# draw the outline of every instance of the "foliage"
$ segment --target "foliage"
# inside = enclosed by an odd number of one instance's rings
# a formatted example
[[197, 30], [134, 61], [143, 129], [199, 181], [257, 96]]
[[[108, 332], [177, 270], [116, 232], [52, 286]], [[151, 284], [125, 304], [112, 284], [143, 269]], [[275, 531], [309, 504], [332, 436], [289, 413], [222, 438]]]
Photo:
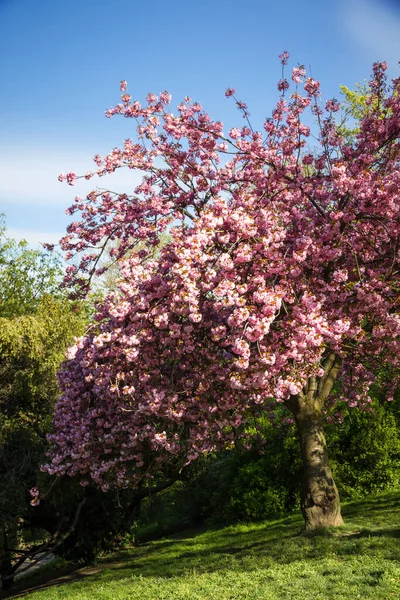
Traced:
[[191, 484], [194, 489], [193, 495], [197, 498], [203, 498], [203, 517], [210, 523], [234, 523], [240, 521], [254, 521], [281, 516], [290, 513], [293, 509], [298, 507], [302, 468], [296, 432], [289, 426], [274, 428], [269, 422], [264, 422], [263, 427], [264, 444], [249, 450], [238, 448], [208, 461], [208, 465]]
[[206, 524], [210, 526], [247, 521], [261, 520], [287, 514], [297, 507], [299, 501], [298, 492], [301, 480], [301, 459], [296, 435], [293, 426], [274, 428], [268, 420], [263, 419], [257, 425], [260, 440], [253, 448], [247, 449], [238, 444], [236, 448], [215, 454], [202, 455], [182, 471], [177, 481], [169, 488], [155, 495], [149, 495], [142, 504], [138, 525], [138, 540], [153, 539], [188, 528]]
[[[122, 81], [122, 102], [108, 112], [108, 116], [120, 114], [137, 120], [137, 140], [128, 140], [103, 159], [96, 156], [99, 176], [123, 167], [142, 170], [144, 178], [132, 195], [93, 191], [69, 210], [82, 218], [71, 224], [62, 244], [69, 254], [80, 253], [80, 266], [70, 266], [68, 280], [84, 289], [97, 269], [98, 258], [108, 241], [118, 241], [118, 256], [127, 255], [118, 292], [110, 295], [98, 309], [98, 326], [74, 346], [59, 376], [63, 394], [56, 408], [49, 473], [87, 476], [106, 490], [112, 486], [123, 487], [160, 474], [165, 466], [183, 467], [205, 452], [229, 448], [243, 434], [250, 415], [266, 414], [276, 403], [285, 404], [299, 426], [306, 482], [302, 505], [311, 527], [341, 522], [338, 498], [328, 462], [321, 417], [328, 398], [364, 407], [370, 402], [368, 392], [382, 363], [391, 365], [393, 375], [385, 383], [389, 398], [399, 381], [400, 336], [398, 258], [400, 227], [399, 181], [400, 79], [387, 84], [384, 63], [374, 64], [367, 111], [354, 142], [347, 143], [332, 117], [340, 108], [334, 99], [321, 104], [319, 84], [299, 66], [292, 70], [293, 89], [287, 101], [290, 85], [286, 78], [277, 83], [282, 96], [260, 132], [252, 129], [246, 104], [236, 101], [247, 123], [224, 134], [223, 123], [212, 121], [199, 104], [187, 98], [172, 115], [169, 94], [149, 95], [145, 107], [130, 98]], [[309, 109], [319, 125], [319, 147], [306, 153], [311, 128], [302, 121]], [[165, 230], [172, 238], [151, 261], [147, 247], [131, 255], [137, 244], [157, 245]], [[340, 395], [331, 396], [333, 384], [340, 374]], [[307, 438], [321, 443], [318, 453], [311, 452]], [[59, 177], [73, 184], [77, 177], [70, 173]], [[287, 52], [280, 56], [283, 66], [288, 62]]]
[[386, 111], [383, 102], [384, 99], [381, 94], [371, 94], [370, 86], [365, 80], [362, 84], [356, 83], [355, 89], [351, 89], [341, 84], [340, 88], [341, 92], [344, 97], [344, 101], [342, 104], [342, 120], [339, 129], [341, 133], [349, 144], [354, 144], [356, 136], [361, 133], [360, 125], [361, 121], [368, 116], [371, 110], [377, 114], [381, 113], [381, 118], [384, 119], [386, 115]]
[[140, 518], [139, 539], [147, 538], [150, 532], [157, 535], [179, 531], [186, 527], [193, 527], [204, 523], [211, 525], [255, 521], [282, 516], [290, 512], [296, 500], [290, 496], [290, 490], [297, 482], [297, 493], [302, 466], [298, 465], [295, 481], [278, 483], [271, 476], [271, 464], [267, 458], [258, 456], [253, 453], [237, 454], [233, 451], [227, 455], [219, 455], [207, 460], [199, 474], [190, 476], [186, 482], [178, 482], [169, 490], [152, 499], [149, 505], [145, 505]]
[[400, 486], [400, 437], [399, 428], [393, 413], [386, 407], [374, 402], [372, 413], [355, 410], [348, 411], [340, 428], [332, 428], [328, 433], [329, 445], [331, 449], [331, 458], [334, 472], [344, 498], [355, 498], [392, 489]]
[[[47, 448], [46, 436], [49, 431], [54, 405], [59, 393], [56, 375], [67, 348], [86, 327], [91, 309], [89, 303], [71, 302], [59, 290], [61, 270], [55, 269], [58, 259], [45, 252], [33, 251], [26, 246], [8, 239], [4, 230], [0, 241], [1, 270], [0, 279], [4, 283], [0, 314], [0, 478], [2, 482], [0, 493], [0, 550], [1, 572], [4, 586], [10, 586], [12, 581], [4, 577], [11, 573], [23, 550], [28, 553], [48, 538], [53, 537], [52, 551], [71, 560], [91, 562], [99, 551], [113, 549], [127, 532], [132, 533], [141, 499], [137, 492], [120, 491], [108, 496], [91, 486], [85, 489], [69, 478], [55, 479], [39, 472], [40, 464], [44, 461]], [[79, 506], [79, 525], [71, 530], [77, 512]]]
[[362, 120], [368, 113], [369, 109], [370, 91], [366, 81], [362, 84], [355, 83], [355, 89], [350, 89], [342, 84], [340, 87], [341, 93], [344, 97], [344, 100], [342, 104], [342, 115], [339, 127], [341, 133], [349, 144], [355, 143], [355, 136], [360, 133], [359, 125]]
[[54, 296], [60, 296], [60, 283], [63, 273], [61, 262], [59, 255], [42, 250], [31, 249], [25, 241], [18, 242], [7, 237], [4, 221], [4, 217], [0, 215], [0, 317], [7, 318], [32, 314], [36, 311], [39, 303], [44, 294], [50, 294]]
[[266, 467], [265, 461], [259, 460], [260, 461], [250, 462], [242, 467], [237, 474], [232, 483], [230, 491], [229, 501], [223, 513], [226, 522], [251, 521], [257, 521], [282, 516], [289, 512], [290, 508], [290, 499], [289, 492], [284, 484], [280, 485], [278, 484], [272, 485], [268, 478], [268, 471]]
[[212, 600], [216, 599], [251, 600], [303, 600], [308, 597], [317, 600], [352, 600], [356, 598], [386, 600], [398, 597], [400, 592], [400, 547], [398, 543], [398, 533], [400, 525], [399, 492], [355, 502], [344, 507], [347, 525], [337, 531], [316, 535], [298, 535], [301, 523], [298, 517], [254, 525], [242, 525], [204, 532], [189, 532], [183, 535], [146, 544], [99, 561], [97, 571], [90, 573], [83, 570], [71, 575], [64, 584], [37, 591], [29, 596], [34, 600], [87, 600], [124, 600], [128, 598], [140, 598], [144, 600]]
[[[212, 456], [203, 457], [191, 465], [183, 479], [164, 492], [144, 501], [139, 522], [139, 539], [154, 538], [204, 524], [215, 525], [254, 521], [290, 514], [299, 504], [299, 491], [301, 483], [301, 458], [295, 428], [289, 425], [277, 429], [265, 421], [261, 435], [267, 443], [252, 450], [238, 449]], [[346, 411], [341, 423], [329, 423], [326, 431], [333, 471], [340, 487], [342, 499], [365, 497], [366, 495], [394, 489], [400, 487], [400, 440], [395, 408], [390, 403], [382, 406], [376, 397], [370, 411], [362, 411], [356, 408]]]
[[[73, 562], [90, 563], [101, 553], [113, 551], [128, 539], [132, 543], [135, 537], [136, 522], [138, 517], [141, 499], [139, 494], [135, 491], [129, 490], [121, 490], [106, 494], [92, 485], [83, 489], [77, 482], [72, 481], [68, 478], [61, 478], [40, 505], [31, 510], [29, 523], [30, 527], [39, 526], [53, 532], [57, 528], [64, 539], [52, 550], [55, 554]], [[78, 523], [74, 530], [70, 532], [70, 527], [75, 515], [76, 511], [83, 499], [84, 501], [80, 511]]]
[[40, 464], [43, 460], [47, 443], [45, 437], [49, 429], [53, 408], [59, 392], [56, 378], [56, 374], [67, 346], [72, 343], [75, 336], [83, 332], [86, 319], [80, 304], [68, 301], [59, 291], [62, 273], [60, 259], [44, 251], [32, 250], [24, 243], [18, 243], [7, 238], [5, 229], [2, 224], [0, 234], [0, 467], [1, 488], [0, 493], [0, 569], [4, 587], [12, 583], [5, 578], [12, 568], [11, 560], [20, 544], [24, 528], [29, 523], [32, 497], [28, 491], [37, 485]]
[[[0, 478], [2, 482], [0, 493], [0, 559], [4, 562], [6, 556], [15, 556], [15, 550], [19, 545], [24, 528], [29, 526], [32, 497], [28, 491], [37, 486], [40, 465], [44, 459], [47, 446], [46, 437], [50, 424], [54, 405], [58, 395], [56, 373], [67, 345], [72, 342], [75, 335], [82, 332], [83, 319], [74, 306], [64, 300], [45, 295], [38, 302], [35, 312], [27, 315], [11, 317], [0, 317]], [[9, 560], [7, 568], [1, 572], [3, 578], [12, 568]], [[7, 548], [14, 548], [13, 552], [8, 555]], [[2, 584], [7, 585], [7, 580]]]

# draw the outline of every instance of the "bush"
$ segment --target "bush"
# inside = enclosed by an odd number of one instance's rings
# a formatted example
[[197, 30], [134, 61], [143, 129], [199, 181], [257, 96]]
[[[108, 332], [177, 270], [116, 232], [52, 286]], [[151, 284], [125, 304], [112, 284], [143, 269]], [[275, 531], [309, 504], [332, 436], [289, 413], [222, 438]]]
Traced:
[[[183, 481], [176, 482], [170, 489], [144, 501], [139, 527], [141, 538], [156, 537], [203, 524], [212, 525], [228, 524], [240, 521], [255, 521], [283, 516], [298, 508], [299, 504], [298, 490], [301, 486], [302, 466], [295, 426], [288, 425], [282, 429], [275, 428], [267, 421], [261, 423], [265, 442], [262, 446], [251, 450], [240, 448], [200, 458], [183, 473]], [[372, 412], [353, 409], [347, 411], [341, 425], [327, 425], [326, 432], [332, 467], [342, 498], [354, 498], [395, 488], [400, 485], [400, 438], [396, 415], [400, 414], [396, 404], [380, 403], [375, 399]]]
[[328, 443], [331, 450], [330, 455], [335, 478], [341, 494], [342, 498], [355, 498], [392, 489], [400, 485], [400, 438], [398, 426], [390, 405], [381, 405], [375, 401], [372, 413], [355, 410], [348, 411], [340, 428], [332, 431], [328, 428]]
[[229, 498], [223, 510], [224, 520], [228, 522], [247, 521], [255, 521], [282, 516], [290, 510], [289, 492], [285, 487], [274, 484], [273, 487], [267, 477], [267, 466], [264, 459], [257, 460], [259, 461], [243, 465], [239, 470], [231, 485], [230, 489]]
[[[56, 554], [68, 560], [75, 562], [91, 563], [99, 554], [113, 551], [125, 544], [128, 539], [132, 544], [135, 539], [136, 526], [140, 508], [140, 499], [134, 490], [122, 490], [105, 493], [91, 485], [83, 490], [79, 497], [79, 490], [76, 488], [76, 494], [71, 503], [70, 512], [65, 513], [66, 518], [64, 530], [68, 531], [71, 522], [80, 500], [84, 497], [85, 501], [82, 507], [77, 525], [74, 530], [55, 551]], [[63, 497], [60, 508], [62, 512], [66, 510], [67, 498]], [[70, 488], [69, 493], [73, 492], [73, 487], [66, 482]], [[52, 512], [58, 507], [54, 506]]]
[[144, 501], [140, 518], [139, 535], [141, 539], [169, 534], [175, 531], [204, 524], [215, 525], [234, 523], [240, 521], [251, 521], [283, 516], [298, 506], [298, 492], [302, 470], [297, 441], [293, 427], [287, 426], [284, 431], [276, 429], [269, 423], [264, 423], [262, 428], [268, 428], [266, 435], [267, 443], [249, 450], [240, 447], [213, 455], [201, 457], [182, 474], [183, 480], [175, 483], [170, 489]]

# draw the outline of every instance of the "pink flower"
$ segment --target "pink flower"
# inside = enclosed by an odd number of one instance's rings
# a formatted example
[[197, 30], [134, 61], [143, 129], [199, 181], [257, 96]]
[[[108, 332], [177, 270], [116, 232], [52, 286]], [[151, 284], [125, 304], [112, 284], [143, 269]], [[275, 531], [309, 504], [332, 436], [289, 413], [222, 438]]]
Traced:
[[314, 96], [319, 95], [320, 85], [320, 83], [312, 78], [307, 78], [305, 84], [304, 83], [304, 88], [307, 92], [309, 96]]
[[230, 137], [233, 139], [237, 139], [237, 138], [241, 137], [241, 133], [240, 129], [236, 128], [232, 128], [229, 132]]
[[314, 157], [310, 154], [306, 154], [302, 159], [303, 164], [308, 165], [309, 165], [313, 164], [314, 160]]
[[236, 91], [234, 88], [228, 88], [225, 92], [225, 96], [228, 97], [230, 97], [234, 95]]
[[327, 101], [325, 106], [327, 111], [336, 112], [340, 109], [340, 104], [336, 99], [332, 99]]
[[346, 269], [342, 269], [344, 270], [339, 270], [335, 271], [333, 275], [333, 279], [337, 282], [344, 282], [348, 280], [348, 273]]
[[297, 83], [303, 82], [302, 81], [302, 76], [303, 78], [306, 74], [306, 71], [304, 67], [302, 66], [298, 66], [300, 67], [294, 67], [292, 70], [292, 80]]
[[165, 105], [169, 105], [172, 99], [172, 97], [170, 93], [166, 91], [165, 91], [161, 93], [160, 94], [160, 99]]
[[250, 349], [249, 344], [245, 340], [239, 339], [235, 340], [234, 344], [232, 346], [232, 351], [241, 356], [247, 359], [250, 355]]
[[203, 318], [201, 314], [200, 313], [196, 313], [193, 312], [189, 313], [189, 319], [194, 323], [198, 323], [203, 320], [201, 319]]
[[282, 64], [282, 65], [286, 65], [290, 56], [289, 52], [285, 50], [282, 54], [279, 55], [279, 58]]
[[72, 186], [75, 185], [76, 179], [76, 175], [74, 172], [70, 172], [65, 175], [65, 179], [66, 179], [68, 184]]
[[278, 82], [277, 87], [279, 91], [284, 91], [288, 89], [289, 88], [289, 84], [287, 80], [286, 79], [282, 79]]

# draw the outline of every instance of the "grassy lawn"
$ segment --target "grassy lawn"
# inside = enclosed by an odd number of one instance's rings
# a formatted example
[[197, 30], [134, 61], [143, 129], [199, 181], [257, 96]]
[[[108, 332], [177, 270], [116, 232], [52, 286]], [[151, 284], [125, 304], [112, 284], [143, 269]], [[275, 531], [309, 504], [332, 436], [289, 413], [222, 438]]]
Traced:
[[338, 529], [314, 535], [298, 535], [302, 525], [301, 518], [296, 516], [278, 521], [247, 525], [239, 525], [217, 530], [191, 534], [186, 532], [179, 536], [152, 542], [100, 560], [96, 566], [82, 569], [67, 577], [62, 584], [30, 593], [29, 600], [254, 600], [345, 600], [365, 599], [386, 600], [400, 598], [400, 491], [344, 505], [343, 511], [346, 524]]

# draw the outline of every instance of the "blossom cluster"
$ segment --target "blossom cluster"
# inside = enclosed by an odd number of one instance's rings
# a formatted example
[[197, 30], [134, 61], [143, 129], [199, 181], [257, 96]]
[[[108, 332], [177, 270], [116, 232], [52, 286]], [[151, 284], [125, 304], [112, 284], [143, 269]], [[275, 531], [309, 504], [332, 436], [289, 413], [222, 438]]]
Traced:
[[[62, 394], [55, 411], [49, 464], [44, 468], [51, 473], [88, 476], [105, 489], [137, 483], [165, 468], [180, 468], [204, 452], [231, 444], [250, 414], [257, 414], [272, 402], [284, 403], [301, 392], [312, 378], [323, 381], [326, 357], [333, 353], [342, 360], [341, 397], [351, 405], [368, 403], [368, 390], [380, 365], [384, 362], [398, 374], [400, 355], [399, 276], [400, 217], [399, 183], [400, 80], [385, 88], [384, 65], [376, 65], [370, 90], [380, 98], [379, 111], [373, 101], [353, 144], [343, 140], [331, 114], [339, 108], [333, 100], [322, 106], [319, 83], [307, 76], [303, 66], [293, 69], [294, 92], [285, 100], [282, 96], [260, 133], [248, 126], [232, 128], [226, 136], [221, 122], [212, 120], [199, 104], [186, 98], [172, 115], [169, 93], [150, 94], [144, 107], [126, 94], [127, 82], [121, 82], [122, 102], [107, 112], [107, 116], [119, 115], [137, 120], [137, 140], [129, 140], [103, 158], [95, 156], [98, 177], [124, 167], [143, 172], [143, 178], [132, 194], [92, 191], [84, 201], [78, 197], [69, 214], [80, 213], [61, 243], [68, 256], [79, 255], [81, 265], [69, 268], [66, 281], [86, 290], [91, 274], [98, 272], [98, 257], [107, 242], [117, 240], [116, 259], [122, 260], [119, 287], [98, 306], [97, 325], [71, 349], [59, 375]], [[308, 108], [320, 123], [320, 150], [306, 150], [310, 129], [301, 119]], [[167, 230], [170, 237], [155, 259], [152, 249]], [[286, 79], [278, 87], [287, 94], [291, 85]], [[69, 174], [60, 177], [73, 184], [76, 176]], [[290, 57], [285, 52], [280, 58], [285, 65]], [[235, 95], [229, 87], [226, 97]]]

